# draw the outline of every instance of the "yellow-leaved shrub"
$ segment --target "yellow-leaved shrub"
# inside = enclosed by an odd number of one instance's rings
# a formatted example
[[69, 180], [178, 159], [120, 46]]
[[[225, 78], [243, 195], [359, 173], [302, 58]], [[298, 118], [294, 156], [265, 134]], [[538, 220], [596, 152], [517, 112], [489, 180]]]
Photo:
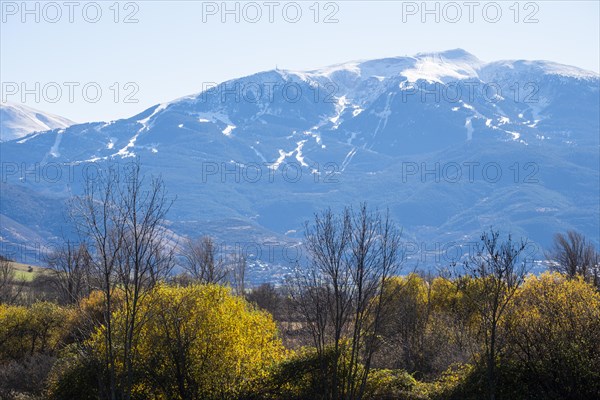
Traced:
[[[256, 309], [242, 298], [232, 295], [230, 289], [219, 285], [193, 285], [184, 287], [161, 285], [152, 290], [139, 304], [138, 314], [139, 320], [132, 351], [135, 380], [133, 388], [134, 398], [231, 398], [253, 390], [253, 386], [266, 377], [271, 367], [285, 356], [285, 350], [277, 334], [276, 325], [269, 314]], [[122, 341], [127, 311], [124, 306], [113, 314], [113, 323], [117, 368], [122, 370]], [[90, 338], [90, 344], [101, 360], [106, 353], [104, 325]], [[116, 372], [121, 375], [126, 372], [121, 370]]]

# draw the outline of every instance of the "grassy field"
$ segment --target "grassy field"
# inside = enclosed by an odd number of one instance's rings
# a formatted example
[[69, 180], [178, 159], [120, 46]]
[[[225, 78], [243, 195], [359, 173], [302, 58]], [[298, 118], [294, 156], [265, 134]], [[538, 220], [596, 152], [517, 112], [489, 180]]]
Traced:
[[10, 265], [16, 272], [15, 276], [17, 280], [22, 281], [28, 281], [26, 282], [32, 281], [37, 274], [43, 273], [47, 270], [41, 267], [33, 266], [27, 264], [23, 264], [14, 262], [10, 262]]

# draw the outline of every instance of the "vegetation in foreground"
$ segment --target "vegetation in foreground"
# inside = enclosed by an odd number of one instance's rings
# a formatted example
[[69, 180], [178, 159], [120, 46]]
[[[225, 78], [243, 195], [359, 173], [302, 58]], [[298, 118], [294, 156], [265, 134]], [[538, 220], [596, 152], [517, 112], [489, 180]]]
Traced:
[[[244, 285], [245, 261], [240, 255], [229, 260], [220, 259], [209, 237], [186, 242], [179, 258], [164, 224], [169, 205], [161, 179], [144, 180], [137, 166], [127, 180], [118, 180], [110, 173], [89, 184], [83, 196], [73, 199], [71, 220], [90, 246], [67, 243], [47, 260], [50, 270], [28, 282], [18, 278], [10, 261], [0, 259], [0, 399], [526, 399], [600, 399], [600, 305], [598, 253], [579, 233], [558, 234], [547, 257], [557, 261], [552, 271], [536, 276], [527, 274], [529, 260], [523, 257], [526, 244], [492, 230], [483, 233], [476, 254], [436, 275], [416, 273], [400, 276], [402, 259], [398, 229], [389, 217], [365, 206], [336, 213], [326, 209], [306, 225], [305, 246], [308, 258], [282, 288], [265, 285], [250, 289]], [[186, 270], [181, 276], [171, 273], [176, 261]]]

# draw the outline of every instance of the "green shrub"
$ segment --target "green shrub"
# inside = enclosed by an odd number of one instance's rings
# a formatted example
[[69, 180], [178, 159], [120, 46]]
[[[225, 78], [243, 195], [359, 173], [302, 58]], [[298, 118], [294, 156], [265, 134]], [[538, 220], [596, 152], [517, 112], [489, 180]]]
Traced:
[[367, 382], [365, 393], [365, 399], [389, 400], [420, 399], [426, 397], [415, 397], [413, 392], [418, 383], [408, 372], [401, 370], [391, 370], [385, 369], [383, 370], [376, 370], [370, 371]]

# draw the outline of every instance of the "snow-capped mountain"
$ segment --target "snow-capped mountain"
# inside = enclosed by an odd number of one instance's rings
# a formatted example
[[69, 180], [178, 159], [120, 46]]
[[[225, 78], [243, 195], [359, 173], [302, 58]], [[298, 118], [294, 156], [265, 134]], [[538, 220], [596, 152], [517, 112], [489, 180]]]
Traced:
[[[599, 242], [600, 80], [596, 73], [545, 61], [499, 61], [487, 63], [460, 49], [437, 53], [345, 63], [311, 71], [272, 70], [222, 83], [203, 92], [152, 107], [131, 118], [107, 122], [82, 124], [33, 134], [2, 144], [2, 162], [15, 167], [3, 174], [0, 217], [3, 244], [29, 240], [32, 230], [45, 239], [60, 235], [64, 225], [59, 215], [68, 196], [80, 190], [82, 173], [109, 160], [128, 161], [137, 155], [148, 173], [162, 174], [170, 193], [178, 196], [170, 215], [172, 229], [182, 235], [212, 234], [228, 246], [241, 246], [256, 255], [254, 279], [270, 279], [282, 270], [271, 267], [289, 262], [287, 246], [295, 246], [301, 238], [302, 224], [317, 210], [362, 202], [388, 209], [403, 229], [410, 266], [448, 264], [448, 246], [477, 238], [478, 233], [492, 225], [546, 247], [555, 232], [576, 229]], [[67, 178], [38, 180], [20, 171], [22, 163], [38, 166], [42, 179], [44, 166], [59, 167]], [[40, 204], [49, 204], [43, 211], [30, 212]]]
[[72, 120], [37, 110], [20, 104], [10, 103], [0, 103], [0, 142], [18, 139], [31, 133], [67, 127], [76, 124]]

